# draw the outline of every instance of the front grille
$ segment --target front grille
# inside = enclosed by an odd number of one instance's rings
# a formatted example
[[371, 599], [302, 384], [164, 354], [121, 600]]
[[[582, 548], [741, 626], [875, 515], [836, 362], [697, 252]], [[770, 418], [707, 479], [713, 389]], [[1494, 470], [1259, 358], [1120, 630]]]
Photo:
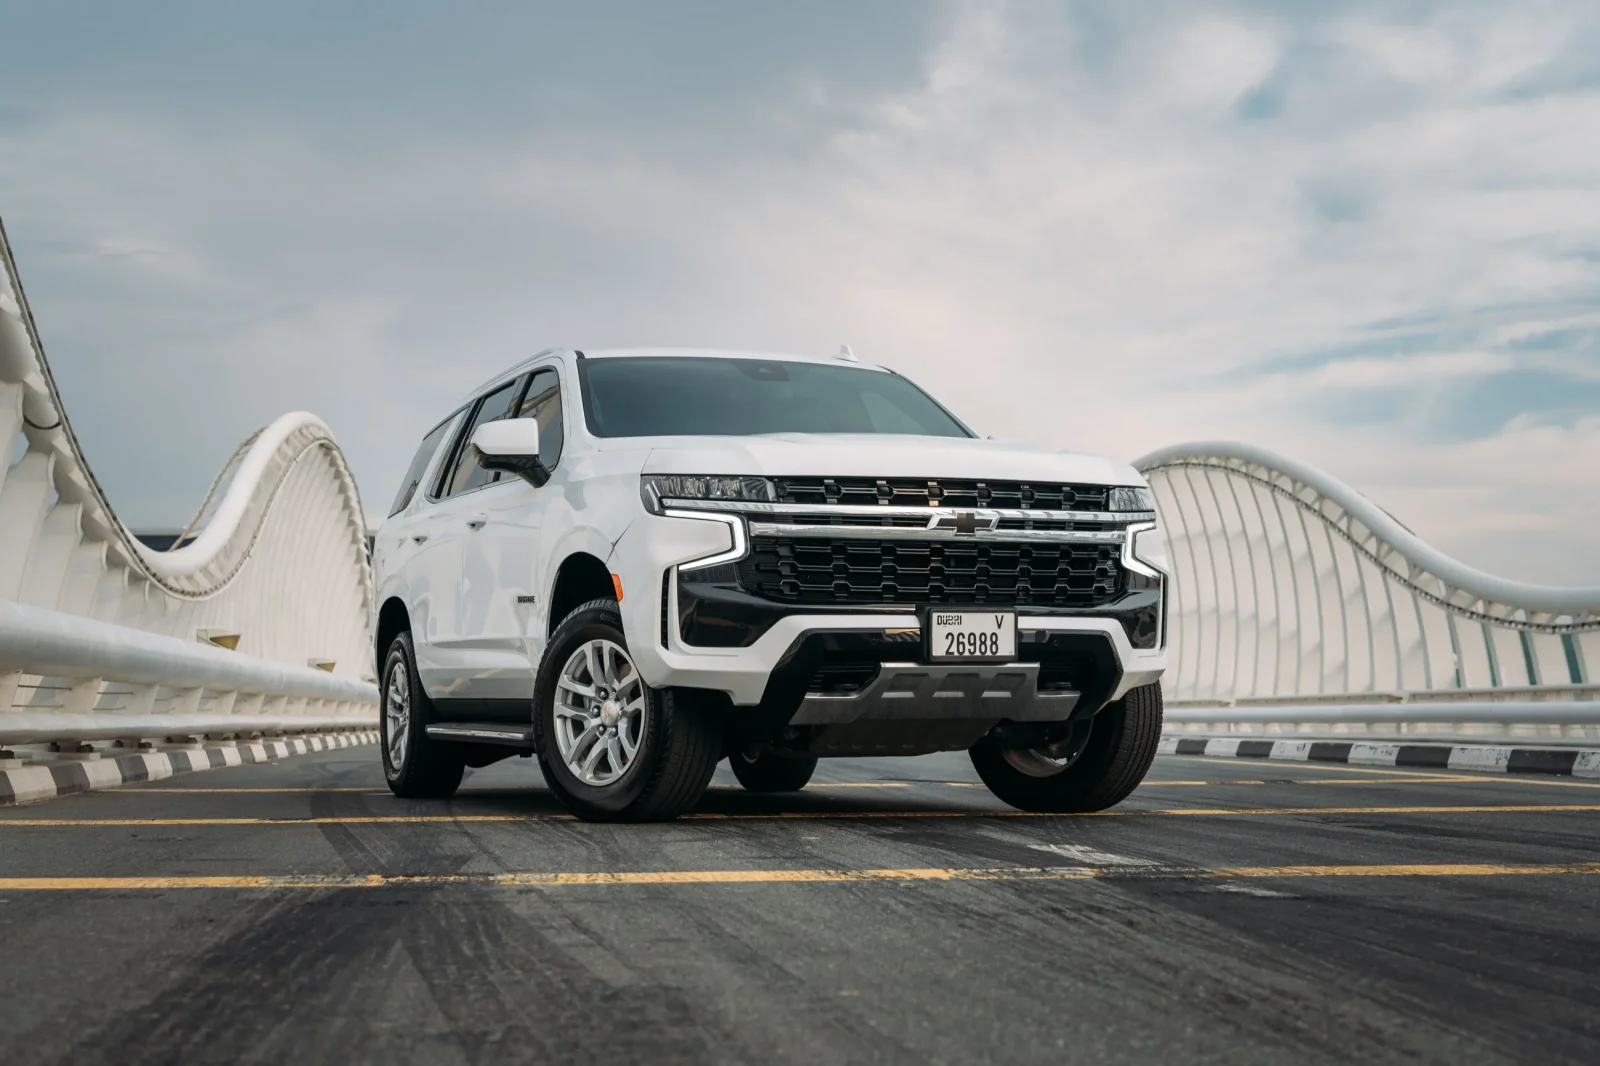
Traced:
[[736, 565], [739, 583], [745, 590], [771, 600], [804, 605], [853, 604], [938, 604], [1061, 607], [1097, 607], [1117, 598], [1122, 583], [1117, 546], [1092, 544], [980, 544], [813, 538], [792, 538], [752, 537], [749, 554]]
[[1101, 485], [909, 478], [825, 478], [793, 477], [776, 480], [778, 502], [811, 505], [873, 505], [966, 508], [1107, 511], [1109, 487]]

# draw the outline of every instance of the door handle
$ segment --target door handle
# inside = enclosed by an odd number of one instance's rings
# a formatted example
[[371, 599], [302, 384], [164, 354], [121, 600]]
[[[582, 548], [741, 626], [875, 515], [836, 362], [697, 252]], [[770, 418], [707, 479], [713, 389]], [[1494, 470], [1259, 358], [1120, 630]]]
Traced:
[[425, 533], [413, 534], [411, 538], [414, 544], [422, 544], [429, 538], [429, 534]]
[[487, 523], [487, 515], [479, 513], [474, 515], [467, 519], [467, 525], [469, 529], [477, 530], [482, 528]]

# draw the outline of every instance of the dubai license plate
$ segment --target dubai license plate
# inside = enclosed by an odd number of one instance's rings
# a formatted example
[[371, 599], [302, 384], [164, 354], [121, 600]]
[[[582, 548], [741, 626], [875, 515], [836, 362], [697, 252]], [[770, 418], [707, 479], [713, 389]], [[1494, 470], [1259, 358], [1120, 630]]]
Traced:
[[1016, 656], [1016, 617], [1015, 612], [966, 610], [933, 610], [928, 613], [929, 657], [933, 662], [976, 660], [1013, 660]]

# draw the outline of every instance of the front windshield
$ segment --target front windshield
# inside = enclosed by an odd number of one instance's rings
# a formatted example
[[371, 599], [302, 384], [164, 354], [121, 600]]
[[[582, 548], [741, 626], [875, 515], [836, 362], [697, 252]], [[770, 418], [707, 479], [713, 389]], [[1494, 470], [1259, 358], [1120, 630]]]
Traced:
[[785, 361], [704, 357], [623, 357], [580, 360], [580, 376], [589, 431], [599, 437], [774, 434], [779, 433], [853, 434], [904, 434], [947, 437], [971, 437], [970, 431], [907, 379], [884, 371], [860, 367]]

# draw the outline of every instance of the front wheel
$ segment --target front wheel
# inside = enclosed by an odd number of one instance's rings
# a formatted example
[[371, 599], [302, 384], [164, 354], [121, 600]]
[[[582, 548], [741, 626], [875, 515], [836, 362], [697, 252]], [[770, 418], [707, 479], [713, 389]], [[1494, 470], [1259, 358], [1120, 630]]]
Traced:
[[729, 757], [730, 766], [739, 783], [748, 791], [767, 793], [799, 791], [804, 788], [814, 773], [819, 759], [812, 757], [793, 757], [764, 752], [752, 757], [739, 750]]
[[596, 599], [572, 611], [556, 630], [542, 663], [536, 688], [535, 719], [540, 765], [547, 784], [565, 806], [580, 818], [593, 821], [646, 821], [671, 819], [692, 807], [704, 793], [722, 753], [722, 724], [709, 704], [692, 690], [652, 688], [642, 680], [630, 655], [616, 602]]
[[1132, 689], [1120, 700], [1102, 709], [1093, 719], [1087, 742], [1076, 758], [1057, 758], [1037, 749], [1005, 745], [992, 733], [971, 748], [970, 755], [977, 773], [995, 796], [1010, 805], [1026, 811], [1069, 813], [1101, 811], [1121, 802], [1141, 783], [1152, 762], [1159, 743], [1162, 723], [1162, 693], [1158, 683]]

